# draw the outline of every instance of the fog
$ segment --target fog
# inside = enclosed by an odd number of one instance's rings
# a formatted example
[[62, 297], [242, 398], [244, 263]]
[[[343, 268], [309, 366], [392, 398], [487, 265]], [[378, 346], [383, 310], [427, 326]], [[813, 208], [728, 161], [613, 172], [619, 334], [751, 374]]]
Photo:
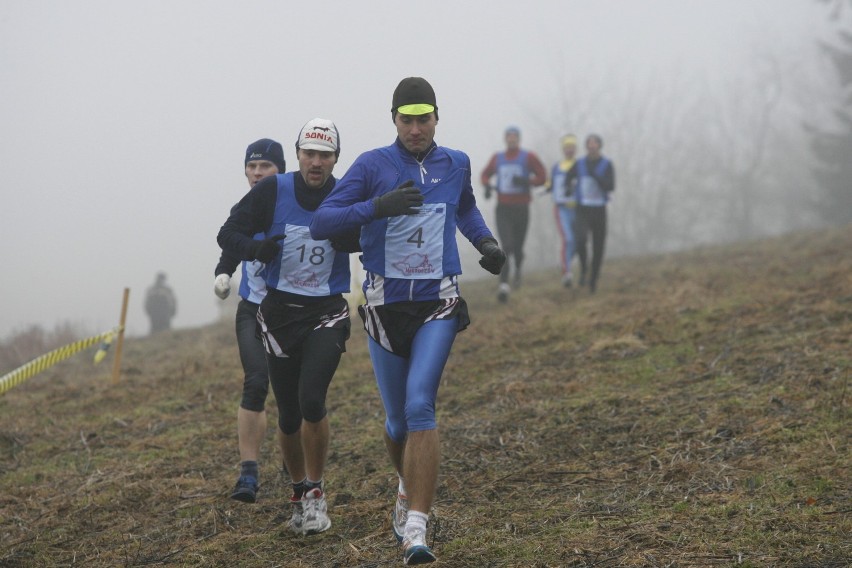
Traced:
[[[141, 302], [157, 271], [164, 271], [179, 300], [175, 328], [198, 326], [218, 319], [220, 302], [212, 293], [213, 271], [220, 252], [215, 237], [231, 206], [249, 189], [242, 170], [245, 146], [267, 136], [282, 141], [289, 171], [297, 168], [293, 145], [302, 124], [316, 116], [334, 119], [341, 133], [341, 157], [334, 174], [339, 178], [362, 151], [391, 143], [396, 135], [389, 114], [392, 91], [401, 78], [414, 75], [426, 77], [436, 90], [440, 114], [436, 142], [468, 152], [480, 206], [490, 223], [495, 202], [483, 200], [478, 175], [493, 152], [503, 149], [502, 131], [510, 124], [521, 127], [523, 146], [536, 152], [549, 168], [558, 158], [558, 139], [565, 132], [601, 134], [619, 177], [611, 211], [608, 255], [674, 250], [702, 243], [775, 233], [794, 228], [783, 212], [795, 207], [792, 184], [806, 183], [807, 142], [801, 121], [829, 122], [832, 116], [820, 101], [830, 86], [816, 41], [829, 33], [825, 6], [800, 0], [752, 0], [438, 1], [419, 4], [380, 0], [308, 2], [195, 0], [138, 2], [33, 0], [0, 4], [0, 258], [4, 266], [0, 304], [0, 337], [29, 326], [70, 322], [95, 333], [117, 324], [123, 287], [131, 288], [127, 333], [143, 335], [149, 326]], [[749, 177], [773, 171], [781, 193], [759, 197], [771, 210], [714, 198], [705, 170], [730, 162], [730, 171]], [[529, 250], [531, 268], [558, 267], [556, 234], [548, 196], [535, 201]], [[678, 201], [691, 213], [659, 234], [653, 209]], [[724, 223], [702, 223], [713, 209], [723, 218], [742, 216], [749, 229], [735, 236]], [[484, 277], [468, 244], [459, 241], [465, 255], [465, 278]], [[804, 227], [819, 220], [790, 216]]]

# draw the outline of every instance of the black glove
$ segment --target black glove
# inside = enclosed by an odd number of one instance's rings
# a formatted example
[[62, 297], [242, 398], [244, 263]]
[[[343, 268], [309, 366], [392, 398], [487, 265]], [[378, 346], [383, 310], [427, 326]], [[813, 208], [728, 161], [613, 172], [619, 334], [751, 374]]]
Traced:
[[332, 247], [338, 252], [349, 253], [361, 252], [362, 250], [360, 243], [360, 234], [361, 230], [359, 226], [356, 230], [347, 232], [347, 233], [333, 237], [329, 239]]
[[287, 236], [283, 234], [279, 234], [256, 242], [253, 253], [254, 259], [263, 263], [268, 263], [276, 258], [280, 254], [282, 246], [278, 242]]
[[519, 175], [514, 175], [512, 179], [513, 184], [521, 188], [529, 190], [530, 186], [530, 181], [528, 177]]
[[492, 194], [493, 188], [490, 184], [486, 184], [484, 188], [484, 196], [486, 200], [490, 199]]
[[499, 275], [506, 261], [506, 254], [499, 246], [495, 238], [487, 237], [481, 240], [477, 247], [478, 251], [483, 255], [479, 262], [482, 267], [493, 274]]
[[408, 180], [397, 188], [383, 195], [373, 199], [375, 215], [376, 219], [381, 218], [405, 215], [412, 215], [418, 213], [418, 209], [423, 203], [424, 199], [420, 189], [414, 186], [414, 180]]

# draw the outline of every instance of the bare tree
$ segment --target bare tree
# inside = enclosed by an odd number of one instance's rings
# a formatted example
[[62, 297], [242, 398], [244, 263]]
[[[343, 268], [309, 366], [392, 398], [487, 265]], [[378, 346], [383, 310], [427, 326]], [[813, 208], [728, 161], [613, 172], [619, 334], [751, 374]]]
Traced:
[[829, 7], [831, 20], [835, 23], [837, 29], [834, 41], [820, 43], [822, 52], [829, 60], [835, 73], [836, 85], [836, 100], [833, 107], [834, 125], [821, 129], [807, 123], [808, 131], [812, 137], [812, 149], [817, 162], [814, 174], [823, 190], [813, 204], [827, 223], [842, 224], [852, 222], [852, 25], [850, 19], [852, 0], [819, 0]]
[[[569, 80], [554, 73], [556, 104], [545, 106], [558, 111], [546, 114], [529, 104], [526, 110], [540, 135], [529, 143], [551, 165], [560, 159], [558, 139], [569, 130], [581, 136], [593, 131], [604, 135], [604, 153], [612, 158], [616, 167], [617, 186], [610, 208], [608, 249], [615, 254], [632, 254], [675, 250], [710, 242], [739, 240], [807, 226], [801, 213], [809, 160], [805, 152], [791, 152], [796, 138], [802, 138], [801, 123], [791, 119], [789, 102], [790, 66], [777, 53], [757, 48], [747, 69], [738, 69], [722, 78], [708, 76], [702, 68], [687, 66], [677, 72], [635, 78], [629, 83], [612, 83], [608, 73], [593, 73], [590, 68], [574, 67]], [[558, 240], [549, 199], [534, 202], [528, 259], [556, 267]]]

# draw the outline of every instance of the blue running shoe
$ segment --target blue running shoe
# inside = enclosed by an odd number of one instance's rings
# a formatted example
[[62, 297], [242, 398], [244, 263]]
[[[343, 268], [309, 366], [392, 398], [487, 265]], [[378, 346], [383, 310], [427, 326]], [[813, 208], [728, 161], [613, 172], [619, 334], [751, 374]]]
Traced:
[[257, 479], [251, 476], [240, 476], [230, 497], [235, 500], [247, 503], [256, 503], [256, 496], [259, 486]]

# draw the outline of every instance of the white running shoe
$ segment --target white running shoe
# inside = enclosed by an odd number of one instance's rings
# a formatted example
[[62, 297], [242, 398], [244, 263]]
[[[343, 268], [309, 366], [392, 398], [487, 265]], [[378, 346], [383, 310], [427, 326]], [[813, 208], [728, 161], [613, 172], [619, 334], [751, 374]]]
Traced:
[[504, 303], [508, 301], [508, 298], [511, 291], [511, 288], [508, 283], [500, 283], [498, 287], [498, 291], [497, 298], [499, 302]]
[[573, 284], [572, 274], [570, 273], [565, 273], [562, 278], [562, 283], [565, 288], [572, 288]]
[[403, 557], [405, 565], [420, 565], [434, 562], [438, 559], [425, 542], [425, 534], [421, 533], [406, 536], [403, 541]]
[[392, 514], [392, 526], [394, 535], [398, 542], [402, 544], [405, 527], [407, 521], [409, 504], [406, 496], [398, 493], [397, 499]]
[[292, 509], [292, 515], [289, 524], [291, 531], [298, 534], [303, 534], [303, 522], [304, 518], [303, 513], [303, 505], [301, 499], [294, 495], [290, 497], [290, 502]]
[[331, 527], [331, 521], [327, 514], [327, 502], [323, 490], [319, 487], [311, 489], [304, 494], [302, 498], [303, 511], [302, 518], [302, 532], [306, 535], [318, 534], [327, 530]]

